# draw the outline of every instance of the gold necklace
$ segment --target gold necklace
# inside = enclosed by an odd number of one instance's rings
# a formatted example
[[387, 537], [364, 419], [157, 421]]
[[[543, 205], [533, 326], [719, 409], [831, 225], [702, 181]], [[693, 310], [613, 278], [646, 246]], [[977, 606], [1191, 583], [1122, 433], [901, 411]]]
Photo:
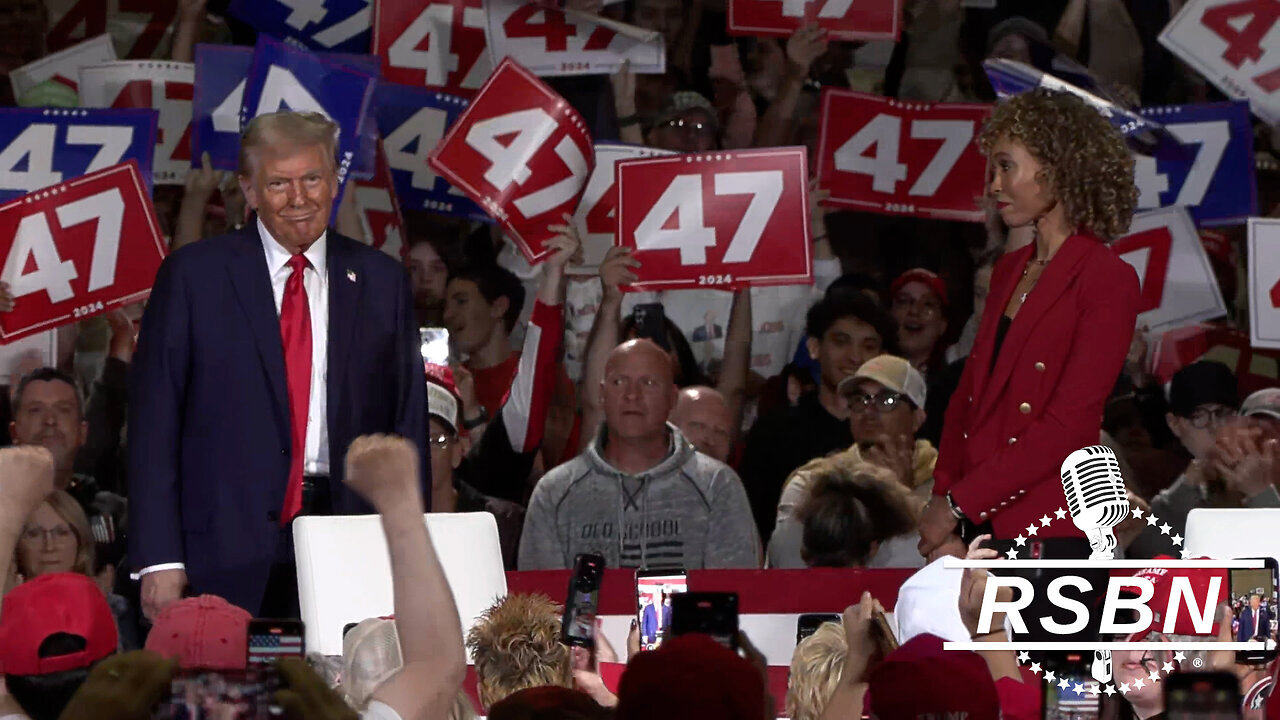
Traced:
[[[1022, 273], [1022, 279], [1027, 279], [1032, 265], [1036, 265], [1042, 268], [1048, 265], [1051, 258], [1040, 260], [1034, 258], [1029, 260]], [[1021, 294], [1019, 300], [1020, 304], [1025, 303], [1030, 291], [1038, 283], [1039, 276], [1031, 281], [1031, 287], [1025, 292]]]

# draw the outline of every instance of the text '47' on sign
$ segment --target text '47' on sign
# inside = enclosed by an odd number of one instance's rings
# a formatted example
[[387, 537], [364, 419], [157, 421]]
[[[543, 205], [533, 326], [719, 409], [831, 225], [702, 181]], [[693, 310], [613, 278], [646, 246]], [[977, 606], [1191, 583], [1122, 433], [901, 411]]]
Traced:
[[633, 248], [641, 266], [635, 270], [638, 280], [629, 289], [650, 290], [718, 287], [725, 290], [751, 285], [812, 284], [811, 244], [807, 203], [807, 172], [804, 148], [771, 148], [719, 153], [625, 160], [616, 165], [618, 244]]
[[1137, 271], [1141, 288], [1139, 323], [1154, 333], [1225, 315], [1226, 308], [1210, 261], [1194, 225], [1185, 208], [1168, 207], [1137, 214], [1133, 217], [1128, 234], [1112, 243], [1112, 250]]
[[594, 164], [591, 142], [585, 123], [569, 104], [522, 67], [508, 59], [501, 63], [477, 96], [430, 155], [429, 162], [438, 173], [486, 209], [504, 229], [531, 264], [539, 261], [547, 254], [544, 244], [552, 235], [547, 226], [564, 223], [562, 215], [573, 212]]
[[1280, 0], [1190, 0], [1161, 32], [1158, 40], [1174, 54], [1197, 70], [1228, 96], [1249, 100], [1254, 113], [1271, 125], [1280, 124]]
[[81, 104], [88, 107], [152, 109], [158, 113], [158, 127], [153, 165], [153, 179], [156, 184], [183, 184], [191, 164], [190, 143], [194, 73], [194, 64], [163, 61], [121, 61], [112, 63], [83, 67], [79, 71]]
[[383, 61], [383, 77], [390, 82], [423, 86], [466, 98], [472, 98], [489, 75], [492, 68], [485, 37], [485, 18], [482, 0], [374, 0], [373, 50]]
[[1280, 219], [1250, 218], [1248, 228], [1248, 244], [1251, 343], [1254, 347], [1280, 349]]
[[106, 312], [114, 307], [140, 301], [148, 295], [166, 249], [148, 193], [135, 163], [128, 162], [64, 182], [0, 205], [0, 254], [4, 259], [0, 280], [8, 284], [17, 302], [13, 311], [0, 314], [0, 342], [7, 342]]
[[788, 36], [804, 24], [816, 22], [819, 26], [827, 30], [830, 37], [843, 40], [898, 40], [901, 32], [902, 0], [730, 0], [727, 15], [728, 32], [738, 35]]
[[662, 36], [646, 41], [627, 36], [609, 27], [592, 22], [586, 15], [569, 16], [564, 11], [547, 7], [546, 3], [526, 2], [522, 0], [485, 0], [484, 5], [487, 22], [486, 33], [490, 56], [494, 61], [509, 56], [536, 75], [547, 76], [614, 73], [626, 62], [635, 74], [660, 74], [665, 72], [665, 51]]
[[372, 11], [371, 0], [231, 0], [227, 12], [244, 21], [260, 32], [282, 39], [286, 39], [315, 50], [341, 52], [368, 52]]
[[828, 204], [855, 209], [954, 220], [982, 221], [984, 214], [978, 202], [984, 193], [985, 160], [974, 143], [977, 133], [992, 108], [988, 105], [911, 103], [858, 92], [828, 89], [822, 95], [818, 159], [820, 184], [831, 192]]

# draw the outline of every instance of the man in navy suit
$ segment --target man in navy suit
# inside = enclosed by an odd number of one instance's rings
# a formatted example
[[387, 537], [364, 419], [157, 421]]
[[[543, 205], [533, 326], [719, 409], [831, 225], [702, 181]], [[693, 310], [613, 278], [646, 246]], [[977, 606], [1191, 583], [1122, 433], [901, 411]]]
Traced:
[[[338, 191], [335, 124], [315, 113], [280, 112], [254, 118], [242, 136], [238, 180], [257, 219], [242, 230], [180, 248], [159, 269], [143, 320], [130, 380], [129, 432], [130, 554], [141, 581], [143, 612], [150, 618], [187, 591], [216, 594], [261, 616], [297, 617], [297, 592], [290, 523], [298, 514], [364, 514], [372, 511], [341, 482], [347, 445], [358, 435], [389, 432], [410, 439], [426, 457], [425, 380], [410, 285], [405, 269], [390, 257], [326, 228]], [[429, 487], [429, 463], [423, 463], [424, 489]]]
[[1270, 639], [1270, 625], [1271, 619], [1268, 612], [1261, 604], [1261, 596], [1257, 594], [1251, 594], [1249, 601], [1249, 605], [1241, 611], [1237, 633], [1237, 641], [1244, 642], [1251, 640], [1256, 637]]

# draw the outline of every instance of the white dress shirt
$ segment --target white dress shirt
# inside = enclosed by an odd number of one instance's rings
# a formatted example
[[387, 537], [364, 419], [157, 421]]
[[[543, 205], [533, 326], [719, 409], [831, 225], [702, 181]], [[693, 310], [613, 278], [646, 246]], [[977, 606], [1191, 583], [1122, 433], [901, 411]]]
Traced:
[[[307, 297], [311, 321], [312, 349], [312, 366], [303, 469], [305, 475], [328, 475], [330, 466], [327, 421], [327, 345], [328, 323], [327, 234], [325, 232], [303, 253], [312, 266], [304, 271], [303, 282]], [[277, 318], [280, 314], [285, 285], [292, 272], [287, 263], [292, 255], [272, 237], [260, 219], [257, 223], [270, 276]], [[185, 569], [185, 563], [165, 563], [143, 568], [131, 576], [136, 580], [151, 572], [173, 569]]]

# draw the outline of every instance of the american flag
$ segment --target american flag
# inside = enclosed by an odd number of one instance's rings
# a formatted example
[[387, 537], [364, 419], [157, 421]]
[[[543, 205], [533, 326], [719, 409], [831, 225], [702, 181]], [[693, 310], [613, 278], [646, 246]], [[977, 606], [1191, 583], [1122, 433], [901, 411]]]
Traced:
[[248, 651], [249, 664], [269, 662], [287, 656], [303, 656], [303, 642], [301, 637], [292, 635], [274, 634], [257, 634], [249, 636]]

